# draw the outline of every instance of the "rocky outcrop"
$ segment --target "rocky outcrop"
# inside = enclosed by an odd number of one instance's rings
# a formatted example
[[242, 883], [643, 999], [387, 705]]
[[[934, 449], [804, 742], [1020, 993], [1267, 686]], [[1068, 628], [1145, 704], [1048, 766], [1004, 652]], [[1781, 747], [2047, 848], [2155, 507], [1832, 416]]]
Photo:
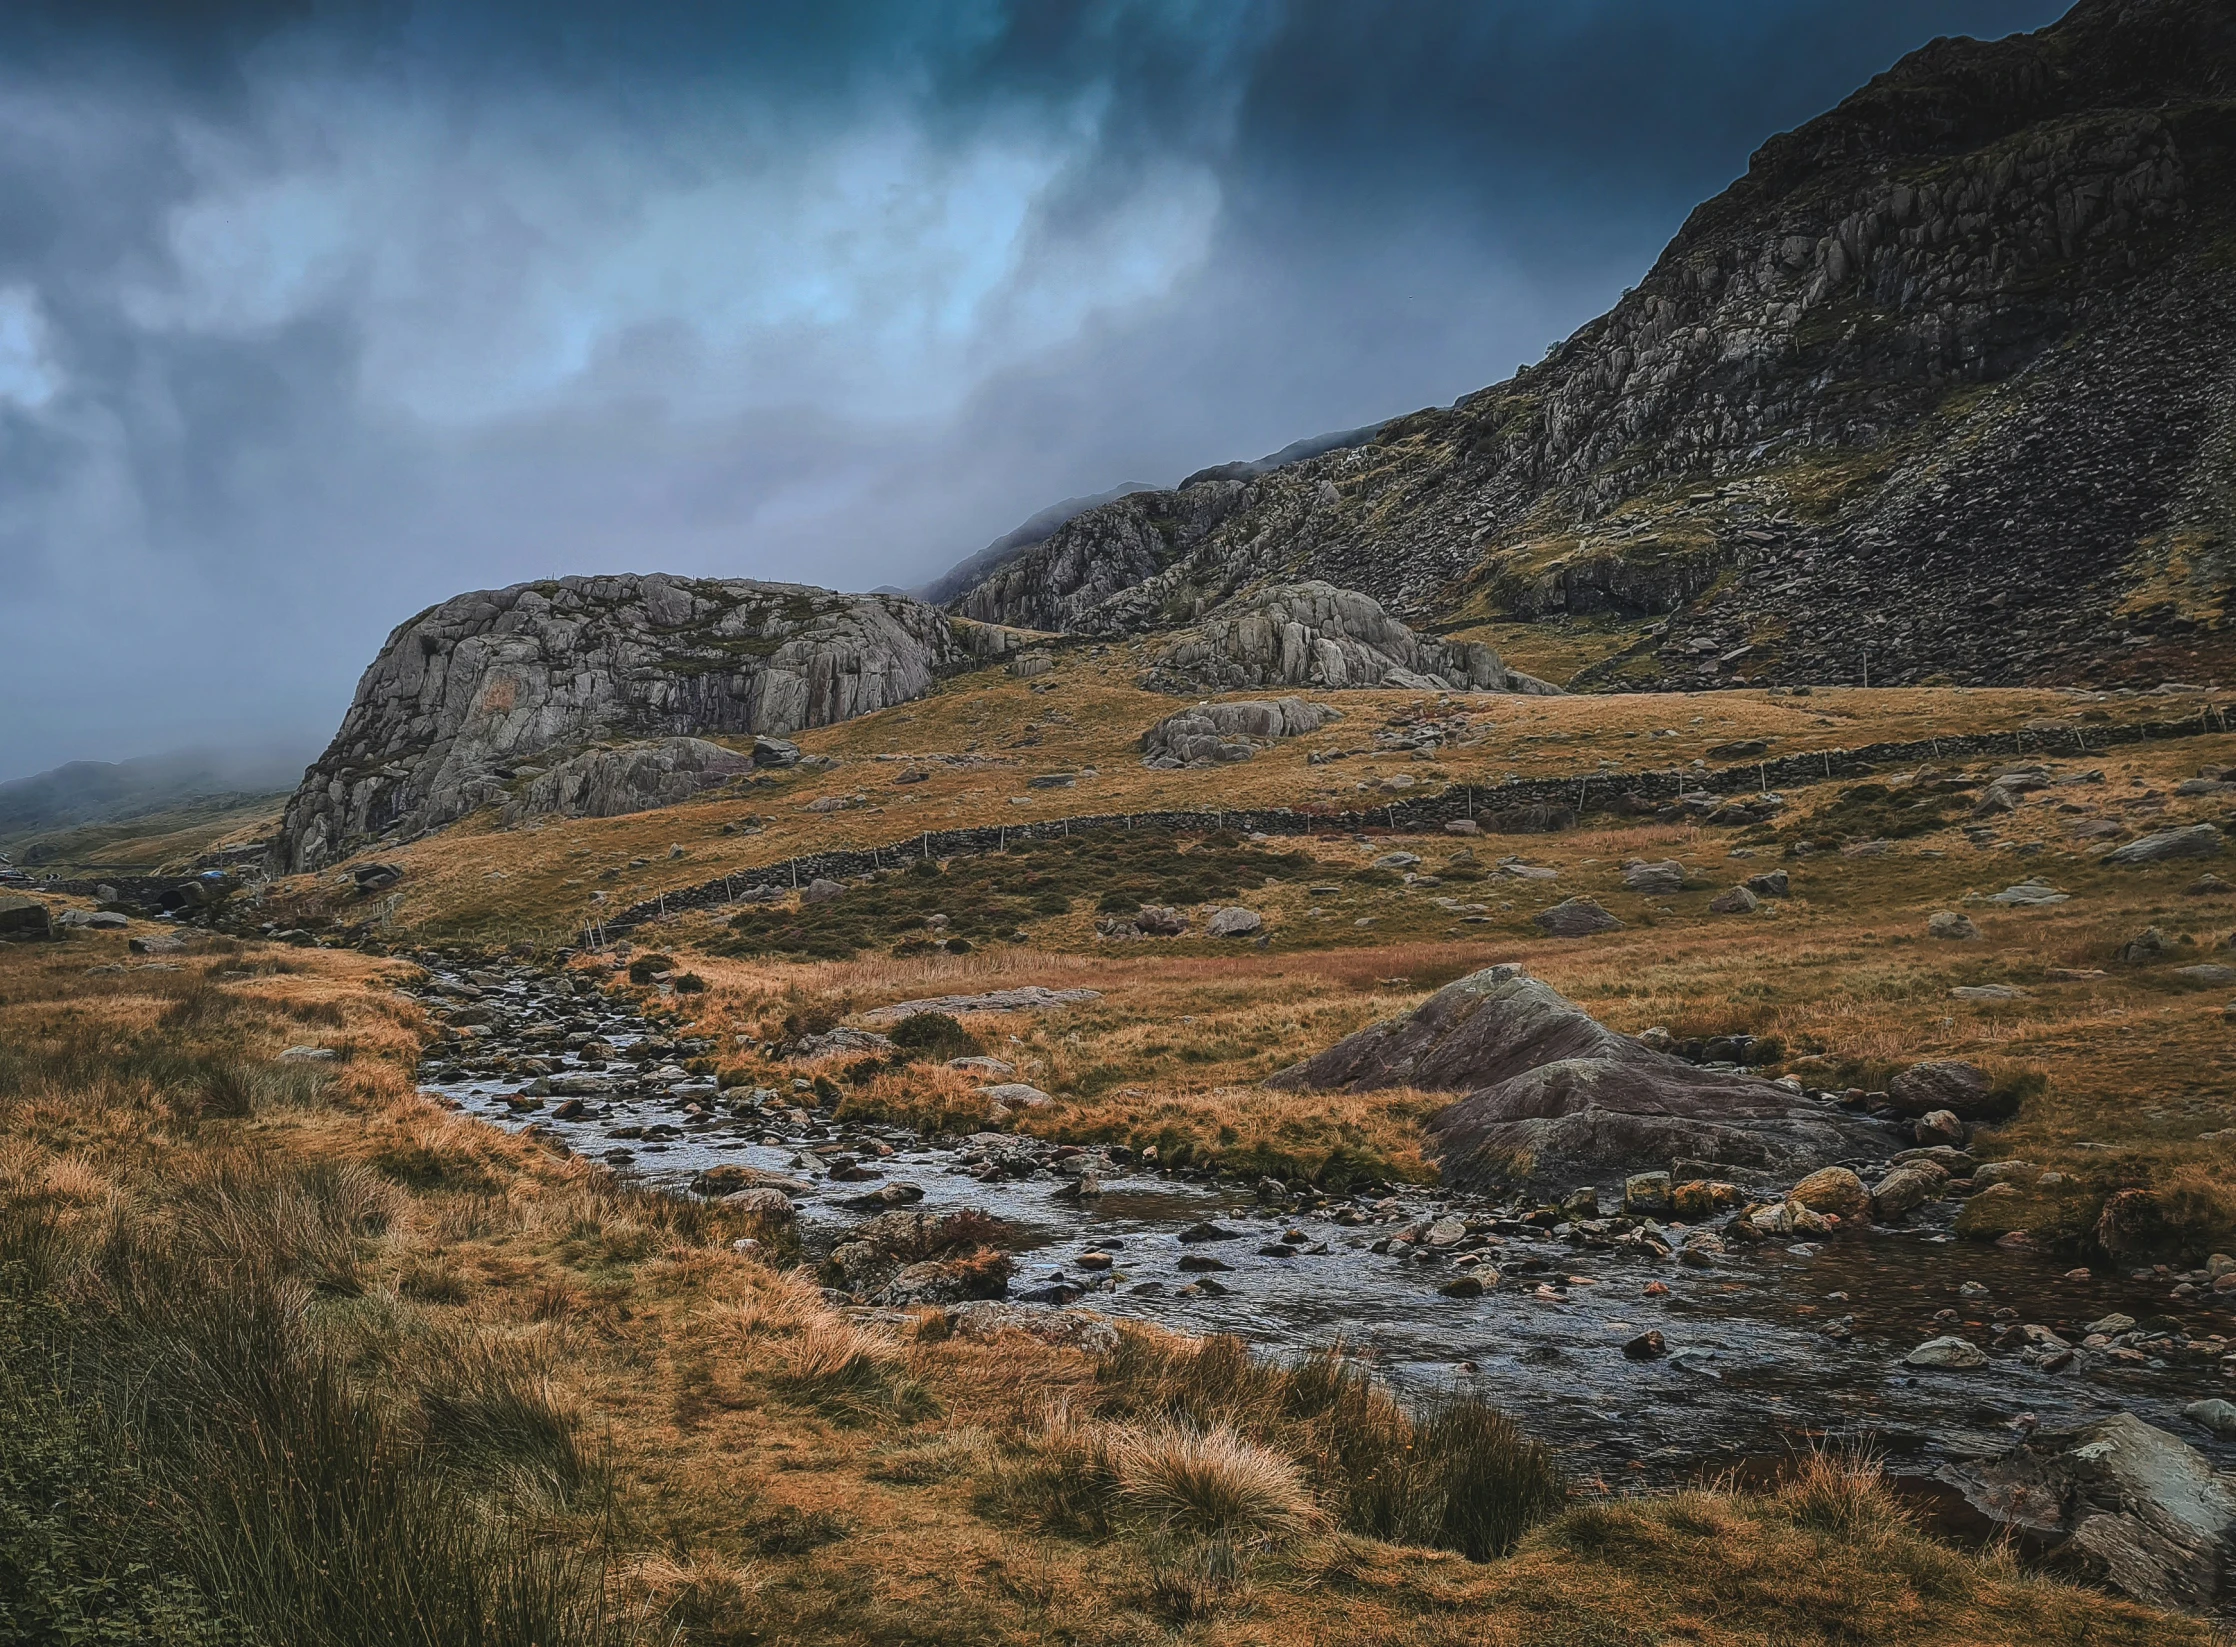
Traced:
[[608, 817], [679, 803], [752, 772], [753, 758], [701, 739], [673, 738], [585, 751], [532, 778], [501, 808], [500, 819], [508, 824], [537, 815]]
[[1511, 690], [1509, 673], [1493, 649], [1476, 642], [1450, 642], [1419, 634], [1389, 615], [1369, 596], [1320, 581], [1270, 587], [1230, 603], [1169, 643], [1143, 680], [1151, 689], [1179, 693], [1289, 686], [1328, 689], [1392, 686], [1432, 691]]
[[2227, 454], [2236, 440], [2236, 303], [2220, 249], [2236, 215], [2236, 169], [2226, 164], [2236, 92], [2236, 22], [2217, 0], [2085, 0], [2051, 29], [1998, 41], [1936, 40], [1823, 116], [1762, 145], [1744, 178], [1700, 208], [1618, 306], [1504, 384], [1382, 426], [1369, 444], [1245, 478], [1217, 478], [1089, 511], [960, 601], [959, 611], [1105, 634], [1168, 627], [1264, 582], [1317, 578], [1364, 592], [1405, 618], [1613, 614], [1641, 620], [1642, 639], [1593, 680], [1706, 687], [1748, 680], [2054, 680], [2116, 672], [2202, 678], [2216, 653], [2236, 512]]
[[525, 805], [524, 795], [615, 804], [641, 781], [654, 793], [692, 787], [714, 758], [673, 749], [615, 760], [585, 747], [606, 742], [788, 733], [841, 721], [922, 695], [941, 668], [999, 651], [1015, 637], [955, 621], [904, 597], [844, 595], [797, 585], [630, 575], [552, 580], [455, 597], [398, 627], [362, 679], [342, 727], [287, 806], [273, 857], [281, 873], [316, 868], [372, 840], [409, 838], [491, 805]]
[[1339, 710], [1292, 696], [1276, 700], [1209, 703], [1163, 718], [1142, 735], [1145, 765], [1158, 769], [1216, 765], [1250, 759], [1267, 743], [1308, 733], [1342, 717]]
[[1429, 1119], [1447, 1184], [1469, 1186], [1522, 1182], [1546, 1189], [1600, 1183], [1687, 1160], [1799, 1175], [1838, 1159], [1884, 1147], [1884, 1138], [1866, 1138], [1862, 1124], [1778, 1084], [1734, 1072], [1705, 1070], [1608, 1030], [1549, 987], [1510, 963], [1484, 969], [1443, 988], [1411, 1013], [1349, 1037], [1316, 1057], [1273, 1076], [1268, 1084], [1286, 1090], [1359, 1092], [1402, 1087], [1467, 1094]]

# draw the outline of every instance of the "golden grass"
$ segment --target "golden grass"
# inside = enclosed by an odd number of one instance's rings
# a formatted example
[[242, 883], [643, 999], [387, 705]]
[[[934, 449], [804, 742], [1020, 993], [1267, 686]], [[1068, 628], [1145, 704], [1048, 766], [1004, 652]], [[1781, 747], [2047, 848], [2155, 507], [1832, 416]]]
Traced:
[[[994, 669], [943, 681], [929, 698], [799, 736], [801, 747], [839, 761], [830, 772], [795, 774], [731, 797], [606, 820], [546, 820], [503, 831], [484, 816], [379, 856], [404, 866], [408, 878], [386, 902], [353, 898], [300, 877], [281, 894], [338, 899], [336, 914], [358, 920], [393, 902], [392, 932], [564, 940], [602, 913], [804, 853], [877, 844], [900, 848], [926, 830], [1098, 813], [1275, 805], [1370, 806], [1386, 799], [1378, 780], [1402, 773], [1431, 791], [1445, 783], [1489, 786], [1513, 777], [1574, 777], [1682, 765], [1731, 740], [1767, 738], [1778, 755], [1969, 732], [2014, 730], [2045, 720], [2084, 730], [2084, 711], [2125, 722], [2187, 713], [2187, 699], [2140, 698], [2088, 705], [2063, 692], [2038, 689], [1820, 689], [1807, 699], [1753, 692], [1458, 698], [1391, 690], [1322, 694], [1345, 718], [1236, 767], [1153, 773], [1140, 766], [1140, 733], [1187, 701], [1144, 691], [1135, 682], [1151, 651], [1143, 642], [1060, 652], [1056, 672], [1025, 683]], [[1469, 729], [1433, 762], [1373, 750], [1373, 733], [1390, 723], [1465, 715]], [[1055, 771], [1080, 774], [1071, 789], [1029, 791], [1026, 778]], [[858, 807], [820, 814], [806, 809], [813, 801], [859, 796]], [[908, 757], [969, 754], [992, 764], [962, 767]], [[1358, 751], [1355, 758], [1313, 767], [1313, 754]], [[915, 768], [926, 781], [898, 787], [893, 780]], [[753, 833], [722, 835], [723, 826], [758, 826]]]
[[[87, 972], [104, 939], [0, 950], [0, 1212], [49, 1218], [70, 1243], [185, 1231], [293, 1277], [297, 1330], [348, 1345], [356, 1377], [412, 1408], [498, 1515], [528, 1517], [537, 1540], [602, 1562], [608, 1618], [620, 1639], [657, 1641], [1166, 1640], [1175, 1626], [1229, 1642], [1696, 1641], [2171, 1642], [2203, 1639], [2195, 1628], [1934, 1545], [1870, 1492], [1733, 1496], [1580, 1505], [1488, 1564], [1330, 1529], [1306, 1476], [1337, 1467], [1284, 1419], [1280, 1381], [1194, 1352], [1135, 1355], [1118, 1379], [1083, 1356], [1020, 1339], [911, 1341], [893, 1325], [834, 1314], [806, 1279], [734, 1251], [721, 1213], [619, 1188], [599, 1170], [445, 1113], [411, 1092], [407, 1073], [426, 1027], [386, 989], [404, 968], [352, 954], [239, 947], [170, 971]], [[1119, 1511], [1109, 1530], [1036, 1528], [1004, 1511], [1003, 1472], [1033, 1457]], [[301, 1079], [251, 1081], [246, 1114], [205, 1114], [203, 1073], [213, 1063], [266, 1075], [313, 1007], [318, 1037], [351, 1053]]]

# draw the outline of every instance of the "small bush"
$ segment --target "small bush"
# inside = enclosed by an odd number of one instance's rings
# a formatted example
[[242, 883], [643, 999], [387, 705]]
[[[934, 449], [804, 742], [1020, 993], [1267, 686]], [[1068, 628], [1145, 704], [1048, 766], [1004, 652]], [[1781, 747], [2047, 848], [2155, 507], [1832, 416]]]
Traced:
[[707, 992], [708, 986], [704, 978], [694, 972], [685, 972], [673, 977], [672, 986], [678, 994], [701, 994]]
[[649, 954], [635, 957], [628, 966], [627, 975], [631, 983], [639, 986], [652, 984], [659, 975], [675, 972], [677, 963], [671, 957], [661, 954]]
[[927, 1011], [910, 1014], [895, 1026], [890, 1037], [896, 1047], [914, 1055], [942, 1060], [978, 1054], [983, 1050], [982, 1044], [955, 1018], [945, 1013]]

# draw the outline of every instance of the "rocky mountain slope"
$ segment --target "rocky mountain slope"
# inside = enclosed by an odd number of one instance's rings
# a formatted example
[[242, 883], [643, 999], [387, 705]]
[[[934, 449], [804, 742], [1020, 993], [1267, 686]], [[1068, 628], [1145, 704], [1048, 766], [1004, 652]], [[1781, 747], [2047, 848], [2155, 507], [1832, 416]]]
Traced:
[[1028, 519], [925, 586], [905, 592], [920, 600], [936, 604], [948, 602], [1043, 542], [1076, 516], [1132, 494], [1155, 489], [1145, 482], [1127, 481], [1109, 490], [1088, 496], [1068, 498], [1038, 511]]
[[1748, 680], [2039, 680], [2204, 669], [2218, 654], [2236, 514], [2236, 400], [2230, 372], [2236, 340], [2236, 13], [2222, 0], [2084, 0], [2050, 29], [1997, 42], [1936, 40], [1807, 126], [1767, 141], [1738, 183], [1697, 209], [1637, 288], [1531, 368], [1455, 404], [1385, 424], [1370, 443], [1255, 476], [1208, 473], [1173, 491], [1138, 493], [1082, 515], [954, 600], [955, 611], [983, 619], [1106, 634], [1165, 627], [1268, 581], [1316, 578], [1368, 593], [1413, 622], [1608, 616], [1659, 620], [1598, 674], [1607, 684], [1712, 685]]
[[[841, 721], [923, 695], [942, 668], [1006, 650], [1013, 639], [897, 595], [843, 595], [792, 584], [629, 575], [567, 578], [457, 596], [399, 626], [365, 674], [338, 734], [289, 802], [273, 858], [282, 873], [313, 869], [376, 839], [412, 836], [454, 821], [485, 805], [626, 811], [630, 784], [643, 789], [647, 806], [674, 799], [733, 771], [692, 734], [778, 735]], [[588, 745], [628, 744], [620, 759], [583, 759]]]

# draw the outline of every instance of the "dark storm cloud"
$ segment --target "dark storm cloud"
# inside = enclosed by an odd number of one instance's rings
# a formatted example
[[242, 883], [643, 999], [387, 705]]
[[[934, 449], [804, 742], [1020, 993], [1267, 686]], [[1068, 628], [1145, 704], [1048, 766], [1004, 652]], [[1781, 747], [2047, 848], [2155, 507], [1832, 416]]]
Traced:
[[1479, 388], [1603, 308], [1765, 135], [1812, 115], [1928, 37], [2040, 26], [2055, 8], [2019, 0], [1895, 0], [1891, 3], [1452, 0], [1133, 0], [745, 5], [77, 4], [0, 10], [0, 778], [64, 760], [282, 733], [321, 742], [388, 628], [456, 590], [579, 570], [648, 569], [790, 577], [845, 586], [918, 582], [1053, 499], [1244, 455]]

